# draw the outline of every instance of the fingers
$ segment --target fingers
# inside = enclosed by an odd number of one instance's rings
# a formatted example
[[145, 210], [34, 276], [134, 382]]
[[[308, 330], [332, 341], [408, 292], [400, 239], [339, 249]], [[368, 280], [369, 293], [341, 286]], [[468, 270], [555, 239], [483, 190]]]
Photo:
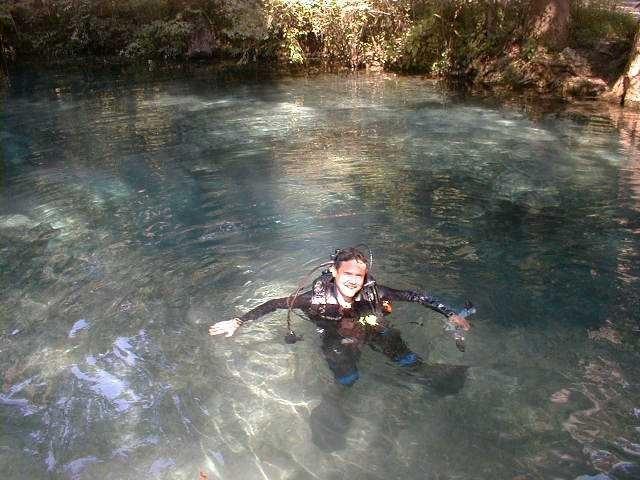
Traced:
[[209, 335], [213, 335], [212, 336], [221, 334], [225, 333], [229, 330], [223, 326], [219, 324], [216, 324], [209, 327]]
[[460, 326], [463, 330], [467, 331], [470, 330], [470, 325], [466, 319], [462, 318], [461, 318], [456, 322], [458, 326]]
[[230, 337], [234, 334], [238, 327], [236, 322], [233, 320], [228, 321], [222, 321], [210, 326], [208, 333], [212, 336], [216, 335], [225, 334], [225, 337]]
[[453, 322], [464, 330], [466, 331], [470, 330], [471, 327], [469, 323], [465, 318], [458, 315], [453, 316]]

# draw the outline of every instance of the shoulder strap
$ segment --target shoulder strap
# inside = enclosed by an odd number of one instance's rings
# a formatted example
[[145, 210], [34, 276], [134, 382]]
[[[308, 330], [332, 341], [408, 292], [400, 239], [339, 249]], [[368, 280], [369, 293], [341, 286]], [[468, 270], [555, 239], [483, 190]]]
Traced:
[[332, 275], [328, 272], [325, 272], [313, 282], [312, 287], [312, 296], [311, 303], [317, 305], [323, 305], [327, 303], [328, 296], [330, 289], [330, 283], [332, 279]]

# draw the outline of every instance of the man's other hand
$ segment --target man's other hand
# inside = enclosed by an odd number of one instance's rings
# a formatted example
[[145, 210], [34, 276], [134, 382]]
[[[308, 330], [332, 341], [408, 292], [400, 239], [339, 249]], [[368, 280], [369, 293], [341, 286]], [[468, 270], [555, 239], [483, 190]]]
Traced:
[[225, 337], [231, 337], [236, 331], [240, 327], [241, 323], [237, 317], [233, 319], [219, 322], [209, 327], [209, 335], [213, 336], [218, 335], [225, 334]]
[[471, 326], [467, 320], [466, 319], [466, 318], [460, 316], [460, 315], [455, 314], [450, 317], [449, 316], [449, 321], [459, 327], [466, 331], [470, 330]]

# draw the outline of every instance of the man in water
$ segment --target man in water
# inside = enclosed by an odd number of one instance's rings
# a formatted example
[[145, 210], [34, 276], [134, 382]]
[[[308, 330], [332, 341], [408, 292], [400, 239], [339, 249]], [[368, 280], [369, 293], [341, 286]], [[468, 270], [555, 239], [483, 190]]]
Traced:
[[[421, 363], [420, 358], [408, 348], [397, 330], [390, 327], [384, 316], [392, 312], [392, 301], [405, 301], [418, 303], [445, 316], [449, 324], [464, 330], [469, 330], [470, 326], [466, 319], [444, 304], [428, 295], [406, 290], [397, 290], [377, 284], [369, 275], [369, 259], [355, 247], [336, 251], [331, 268], [315, 280], [312, 289], [302, 294], [270, 300], [256, 307], [239, 318], [219, 322], [209, 327], [209, 334], [231, 336], [245, 323], [259, 318], [278, 309], [294, 308], [303, 310], [311, 320], [315, 322], [318, 330], [322, 335], [322, 352], [338, 383], [349, 387], [359, 379], [357, 364], [362, 346], [366, 343], [376, 350], [380, 350], [388, 357], [401, 366], [412, 366]], [[290, 332], [294, 342], [296, 336]]]

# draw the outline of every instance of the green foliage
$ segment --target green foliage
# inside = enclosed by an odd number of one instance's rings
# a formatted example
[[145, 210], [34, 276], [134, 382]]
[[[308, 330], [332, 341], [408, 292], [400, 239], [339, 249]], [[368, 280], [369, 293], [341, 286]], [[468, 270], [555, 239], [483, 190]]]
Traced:
[[408, 13], [411, 2], [403, 0], [334, 0], [306, 1], [267, 0], [266, 5], [267, 23], [269, 27], [267, 40], [280, 57], [294, 64], [300, 64], [315, 61], [357, 68], [364, 65], [384, 65], [388, 59], [387, 53], [389, 43], [393, 42], [396, 36], [407, 28], [409, 21]]
[[[0, 8], [0, 18], [5, 11], [15, 20], [16, 33], [10, 42], [14, 50], [23, 56], [32, 56], [54, 58], [84, 55], [115, 55], [122, 53], [130, 57], [145, 56], [171, 59], [182, 58], [186, 52], [189, 38], [196, 30], [206, 28], [221, 29], [224, 22], [218, 21], [221, 2], [217, 0], [133, 0], [125, 1], [103, 0], [50, 0], [46, 2], [26, 0]], [[0, 19], [0, 33], [3, 27]]]
[[439, 57], [445, 41], [440, 35], [433, 34], [439, 30], [438, 25], [440, 19], [432, 13], [418, 22], [406, 35], [403, 42], [399, 46], [399, 51], [395, 59], [395, 67], [403, 70], [416, 71], [431, 72]]
[[540, 46], [541, 46], [536, 39], [532, 38], [528, 38], [524, 43], [522, 47], [522, 56], [525, 60], [530, 61], [534, 58]]
[[16, 26], [10, 10], [7, 5], [0, 5], [0, 60], [4, 63], [8, 60], [12, 60], [15, 56], [15, 49], [11, 43], [11, 39], [16, 35]]
[[572, 4], [570, 38], [571, 45], [575, 48], [593, 48], [603, 41], [621, 42], [630, 45], [638, 28], [638, 21], [633, 15], [620, 9], [617, 3], [612, 0], [574, 0]]
[[88, 0], [59, 0], [54, 2], [33, 3], [21, 2], [12, 7], [12, 15], [15, 20], [17, 34], [15, 42], [17, 51], [25, 55], [33, 55], [45, 57], [61, 57], [85, 54], [101, 55], [107, 54], [126, 32], [116, 18], [96, 16], [96, 3]]
[[[184, 60], [194, 51], [206, 50], [216, 56], [237, 58], [240, 62], [263, 61], [301, 65], [318, 64], [356, 68], [364, 66], [440, 75], [465, 74], [476, 62], [501, 56], [507, 51], [520, 51], [525, 61], [538, 49], [525, 35], [530, 0], [327, 0], [23, 0], [0, 4], [0, 55], [5, 62], [18, 57], [57, 58], [92, 55], [97, 56], [121, 55], [133, 59]], [[631, 43], [637, 26], [636, 20], [612, 6], [613, 0], [572, 0], [572, 47], [594, 48], [602, 40]]]
[[238, 58], [243, 64], [259, 56], [264, 56], [267, 51], [266, 41], [268, 37], [264, 4], [261, 0], [235, 0], [223, 2], [220, 8], [221, 29], [214, 29], [214, 33], [219, 31], [220, 44], [218, 48], [222, 54]]
[[438, 75], [456, 73], [464, 71], [473, 59], [486, 55], [496, 55], [503, 51], [509, 44], [519, 40], [523, 32], [526, 16], [526, 2], [522, 0], [508, 2], [501, 2], [494, 0], [433, 0], [423, 3], [413, 24], [398, 44], [394, 58], [396, 67], [403, 70], [422, 71]]
[[132, 58], [142, 58], [146, 59], [157, 58], [168, 60], [182, 59], [186, 56], [193, 27], [190, 23], [183, 21], [179, 14], [175, 19], [168, 21], [157, 20], [148, 25], [145, 25], [135, 36], [132, 42], [130, 42], [122, 52], [124, 56]]

